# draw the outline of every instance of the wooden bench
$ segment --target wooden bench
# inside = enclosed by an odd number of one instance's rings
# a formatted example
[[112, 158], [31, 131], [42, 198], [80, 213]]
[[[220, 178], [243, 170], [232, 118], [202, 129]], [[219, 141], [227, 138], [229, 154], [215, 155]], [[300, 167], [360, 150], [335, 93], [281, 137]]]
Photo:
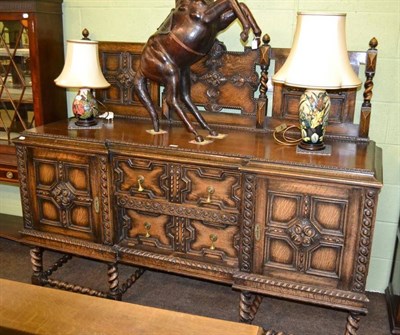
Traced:
[[88, 334], [92, 335], [97, 334], [138, 334], [142, 335], [151, 334], [176, 335], [180, 334], [191, 335], [209, 334], [218, 335], [232, 334], [241, 335], [260, 335], [264, 332], [260, 327], [187, 314], [106, 299], [99, 299], [94, 297], [12, 281], [0, 279], [0, 334], [77, 334], [81, 335]]

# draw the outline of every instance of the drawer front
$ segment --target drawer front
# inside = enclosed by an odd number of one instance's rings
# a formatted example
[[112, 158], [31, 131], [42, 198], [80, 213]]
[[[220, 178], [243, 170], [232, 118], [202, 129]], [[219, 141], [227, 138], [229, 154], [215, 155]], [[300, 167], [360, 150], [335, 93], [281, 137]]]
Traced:
[[239, 227], [236, 225], [229, 225], [217, 224], [210, 222], [191, 219], [185, 222], [184, 226], [183, 239], [182, 243], [185, 252], [189, 257], [203, 261], [215, 262], [221, 265], [237, 268], [238, 266], [239, 240], [240, 240]]
[[158, 214], [142, 211], [127, 209], [123, 209], [121, 214], [122, 220], [122, 239], [121, 243], [126, 246], [137, 249], [148, 250], [148, 251], [155, 250], [162, 253], [171, 253], [175, 248], [175, 239], [174, 218], [168, 215]]
[[117, 154], [112, 158], [113, 164], [113, 176], [116, 187], [114, 197], [116, 205], [118, 228], [121, 237], [120, 246], [132, 250], [145, 251], [166, 256], [177, 257], [188, 262], [194, 267], [202, 268], [208, 263], [229, 270], [238, 268], [238, 259], [240, 234], [239, 215], [241, 196], [241, 180], [239, 172], [225, 167], [208, 167], [200, 165], [182, 164], [172, 161], [163, 161], [151, 160], [140, 157], [129, 157]]
[[137, 158], [130, 158], [122, 156], [116, 156], [113, 158], [114, 178], [114, 184], [116, 188], [116, 191], [122, 194], [129, 194], [138, 197], [150, 199], [161, 199], [168, 200], [169, 192], [168, 164], [163, 162], [156, 162], [152, 160]]
[[254, 257], [256, 261], [257, 272], [275, 279], [282, 279], [307, 284], [349, 290], [353, 281], [354, 269], [358, 248], [358, 232], [360, 228], [360, 220], [362, 189], [318, 183], [318, 185], [291, 180], [271, 179], [261, 181], [258, 185], [264, 185], [264, 210], [257, 214], [256, 221], [256, 244]]
[[211, 263], [236, 268], [238, 267], [238, 257], [240, 235], [238, 225], [234, 225], [203, 221], [189, 218], [123, 208], [125, 209], [119, 209], [122, 220], [121, 234], [122, 238], [120, 242], [121, 246], [139, 250], [143, 250], [165, 255], [172, 255], [179, 256], [201, 262]]
[[121, 195], [130, 195], [136, 197], [157, 200], [164, 200], [169, 202], [186, 204], [213, 209], [225, 210], [238, 212], [241, 201], [241, 182], [240, 173], [236, 171], [222, 168], [211, 168], [203, 166], [178, 164], [171, 162], [165, 162], [133, 157], [117, 156], [113, 157], [114, 179], [117, 193]]
[[34, 229], [44, 232], [55, 233], [96, 242], [112, 243], [112, 231], [107, 190], [106, 158], [94, 156], [42, 149], [33, 149], [28, 152], [31, 157], [28, 161], [28, 173], [31, 177], [33, 184], [31, 191], [32, 211], [33, 218], [32, 223]]
[[16, 167], [15, 166], [1, 165], [0, 166], [0, 181], [9, 183], [13, 183], [17, 184], [18, 182], [18, 171]]
[[237, 211], [240, 207], [241, 199], [241, 181], [240, 174], [236, 171], [219, 168], [213, 168], [198, 166], [182, 166], [182, 179], [184, 183], [182, 191], [182, 203], [192, 204], [199, 206], [219, 209], [224, 210], [233, 210]]

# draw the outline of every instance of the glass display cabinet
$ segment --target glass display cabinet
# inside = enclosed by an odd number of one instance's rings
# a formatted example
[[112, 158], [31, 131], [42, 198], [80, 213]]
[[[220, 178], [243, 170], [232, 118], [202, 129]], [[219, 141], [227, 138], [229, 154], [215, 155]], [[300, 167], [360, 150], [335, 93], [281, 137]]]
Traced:
[[34, 0], [22, 1], [0, 0], [0, 181], [5, 182], [18, 183], [15, 150], [12, 141], [20, 132], [30, 128], [61, 119], [67, 116], [65, 89], [56, 86], [53, 81], [61, 71], [64, 63], [62, 17], [62, 0]]

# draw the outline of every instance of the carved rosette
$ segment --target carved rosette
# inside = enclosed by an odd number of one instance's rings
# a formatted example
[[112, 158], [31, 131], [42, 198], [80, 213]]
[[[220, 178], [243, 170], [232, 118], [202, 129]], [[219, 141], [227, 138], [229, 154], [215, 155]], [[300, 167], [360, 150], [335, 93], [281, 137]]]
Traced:
[[303, 250], [304, 250], [314, 245], [320, 240], [321, 236], [317, 229], [310, 220], [310, 200], [309, 196], [305, 195], [303, 199], [302, 208], [302, 217], [290, 227], [287, 230], [287, 234], [295, 245], [298, 247], [300, 254], [300, 258], [299, 256], [300, 263], [299, 267], [303, 268], [304, 255]]
[[59, 182], [51, 191], [51, 195], [60, 208], [64, 210], [68, 209], [73, 203], [75, 199], [76, 198], [74, 194], [69, 188], [67, 184], [63, 182]]
[[294, 244], [300, 248], [306, 248], [314, 244], [318, 240], [319, 236], [318, 232], [312, 224], [307, 218], [304, 218], [287, 230], [288, 231], [289, 236]]
[[355, 268], [355, 273], [352, 291], [359, 292], [364, 292], [365, 288], [367, 272], [368, 272], [369, 258], [370, 253], [371, 249], [372, 231], [375, 214], [378, 192], [375, 190], [370, 189], [365, 191], [365, 197], [363, 209], [363, 214], [361, 230], [360, 229], [359, 246], [357, 260], [357, 264]]
[[252, 268], [253, 233], [253, 225], [255, 214], [255, 209], [254, 205], [256, 202], [256, 177], [253, 175], [246, 175], [244, 183], [244, 199], [243, 222], [241, 236], [242, 236], [241, 247], [240, 270], [244, 272], [250, 272]]

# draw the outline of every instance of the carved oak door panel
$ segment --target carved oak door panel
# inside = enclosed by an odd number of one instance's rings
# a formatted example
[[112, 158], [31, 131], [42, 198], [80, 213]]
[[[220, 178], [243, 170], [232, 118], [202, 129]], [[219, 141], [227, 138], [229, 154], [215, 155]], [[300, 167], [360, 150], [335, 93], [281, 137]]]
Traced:
[[256, 228], [255, 265], [257, 273], [264, 274], [271, 278], [313, 285], [323, 284], [324, 287], [349, 290], [353, 280], [359, 228], [359, 219], [361, 207], [362, 189], [321, 183], [316, 184], [293, 180], [286, 180], [270, 178], [261, 181], [262, 189], [258, 194], [263, 201], [261, 205], [264, 209], [256, 219], [257, 223]]
[[28, 160], [28, 173], [33, 181], [31, 198], [33, 211], [32, 227], [26, 228], [33, 228], [40, 231], [60, 234], [96, 242], [103, 242], [107, 244], [112, 244], [112, 231], [107, 192], [106, 158], [98, 156], [68, 152], [55, 151], [46, 149], [35, 148], [27, 152], [32, 157]]

